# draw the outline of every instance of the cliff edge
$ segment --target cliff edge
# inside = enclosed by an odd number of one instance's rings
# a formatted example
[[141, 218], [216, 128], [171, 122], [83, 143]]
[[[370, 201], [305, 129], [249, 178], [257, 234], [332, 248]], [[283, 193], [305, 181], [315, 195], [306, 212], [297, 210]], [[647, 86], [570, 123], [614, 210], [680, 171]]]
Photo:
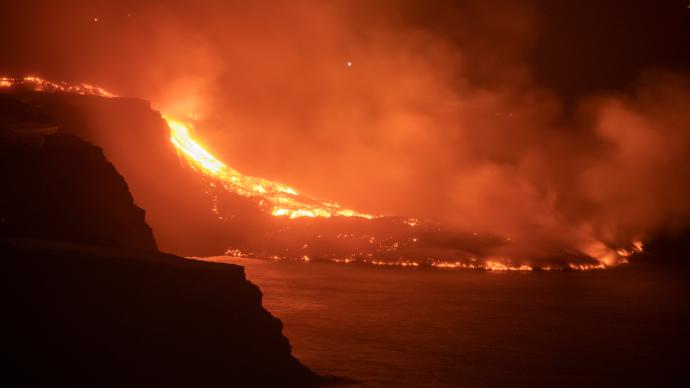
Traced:
[[7, 357], [6, 378], [23, 386], [312, 386], [321, 379], [292, 356], [289, 342], [282, 334], [282, 323], [262, 307], [260, 290], [245, 279], [243, 267], [190, 260], [158, 252], [151, 230], [144, 220], [144, 211], [135, 206], [125, 181], [105, 158], [100, 149], [78, 138], [35, 123], [22, 126], [15, 122], [9, 124], [0, 117], [0, 254], [4, 270], [2, 299], [7, 328], [1, 335]]
[[107, 161], [99, 148], [68, 134], [40, 135], [27, 129], [19, 131], [7, 130], [0, 134], [3, 138], [0, 142], [0, 181], [5, 182], [0, 189], [0, 234], [6, 236], [27, 237], [132, 249], [144, 251], [158, 251], [151, 228], [146, 224], [144, 210], [136, 206], [125, 181], [112, 164]]

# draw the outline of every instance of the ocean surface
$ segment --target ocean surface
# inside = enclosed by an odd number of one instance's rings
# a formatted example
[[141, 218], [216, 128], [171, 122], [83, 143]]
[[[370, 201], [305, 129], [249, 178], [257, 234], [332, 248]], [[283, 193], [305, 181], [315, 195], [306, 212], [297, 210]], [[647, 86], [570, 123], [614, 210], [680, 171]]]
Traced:
[[294, 355], [318, 373], [352, 379], [352, 386], [375, 387], [463, 387], [529, 386], [533, 387], [598, 386], [690, 386], [689, 341], [690, 293], [687, 274], [657, 269], [625, 268], [613, 270], [582, 272], [506, 273], [460, 270], [380, 267], [368, 265], [264, 260], [247, 258], [217, 257], [208, 259], [244, 265], [248, 279], [260, 287], [264, 295], [263, 306], [284, 322], [284, 332], [292, 344]]

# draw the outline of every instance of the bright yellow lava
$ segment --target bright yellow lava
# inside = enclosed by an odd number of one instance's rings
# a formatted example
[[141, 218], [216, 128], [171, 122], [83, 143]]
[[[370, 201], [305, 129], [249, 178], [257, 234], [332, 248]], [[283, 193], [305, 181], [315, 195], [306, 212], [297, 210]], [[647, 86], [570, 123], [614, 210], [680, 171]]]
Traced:
[[211, 154], [193, 138], [191, 132], [193, 128], [191, 124], [167, 115], [162, 115], [171, 131], [171, 141], [192, 167], [221, 183], [226, 190], [247, 197], [259, 199], [259, 203], [262, 208], [274, 216], [284, 216], [292, 219], [302, 217], [329, 217], [336, 216], [373, 218], [373, 215], [367, 214], [344, 208], [335, 203], [323, 201], [301, 194], [289, 186], [261, 178], [243, 175], [236, 170], [226, 165]]

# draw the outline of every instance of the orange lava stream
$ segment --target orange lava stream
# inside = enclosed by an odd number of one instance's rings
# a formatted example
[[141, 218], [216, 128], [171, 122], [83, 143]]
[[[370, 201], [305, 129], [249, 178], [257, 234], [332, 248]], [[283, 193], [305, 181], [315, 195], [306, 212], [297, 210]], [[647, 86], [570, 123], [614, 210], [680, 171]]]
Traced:
[[363, 213], [350, 209], [344, 208], [337, 204], [332, 202], [321, 201], [303, 194], [284, 184], [257, 177], [247, 176], [228, 166], [211, 154], [193, 138], [191, 132], [193, 128], [191, 124], [169, 116], [163, 115], [171, 131], [171, 141], [180, 153], [188, 161], [191, 166], [219, 182], [227, 190], [246, 197], [259, 199], [260, 206], [266, 211], [275, 216], [285, 216], [292, 219], [302, 217], [330, 217], [335, 216], [373, 218], [373, 215]]

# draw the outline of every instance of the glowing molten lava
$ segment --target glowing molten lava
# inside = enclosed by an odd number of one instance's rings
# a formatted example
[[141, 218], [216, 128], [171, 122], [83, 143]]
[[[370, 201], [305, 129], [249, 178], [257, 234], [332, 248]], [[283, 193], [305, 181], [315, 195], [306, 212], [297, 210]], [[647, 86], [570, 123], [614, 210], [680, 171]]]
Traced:
[[200, 171], [219, 182], [226, 190], [246, 197], [259, 199], [260, 207], [274, 216], [285, 216], [290, 218], [307, 217], [329, 217], [336, 216], [374, 218], [371, 215], [344, 208], [335, 203], [322, 201], [299, 193], [287, 185], [256, 177], [246, 176], [223, 163], [202, 147], [191, 135], [192, 125], [183, 121], [164, 115], [163, 117], [166, 121], [171, 131], [171, 141], [192, 167]]
[[35, 91], [59, 92], [72, 93], [83, 95], [94, 95], [104, 97], [115, 97], [117, 96], [99, 87], [84, 83], [74, 84], [74, 85], [63, 82], [53, 82], [34, 76], [26, 76], [22, 78], [0, 77], [0, 87], [26, 86]]

